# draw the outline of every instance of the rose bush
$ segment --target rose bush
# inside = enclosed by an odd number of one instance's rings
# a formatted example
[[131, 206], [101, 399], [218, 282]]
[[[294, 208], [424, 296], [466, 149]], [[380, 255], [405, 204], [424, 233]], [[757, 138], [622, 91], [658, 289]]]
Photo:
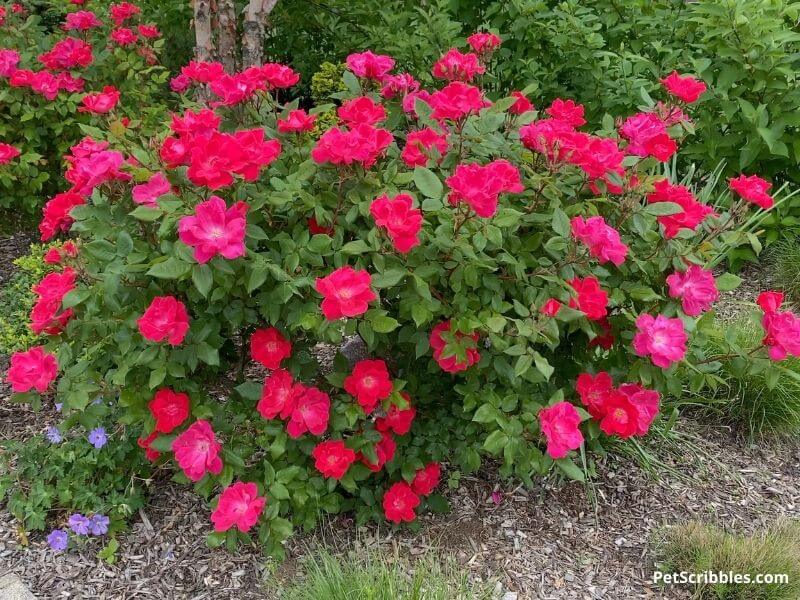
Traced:
[[[349, 55], [338, 108], [324, 104], [301, 114], [296, 101], [279, 101], [299, 79], [291, 68], [273, 63], [231, 75], [214, 63], [190, 63], [171, 82], [183, 105], [152, 139], [135, 128], [113, 129], [100, 140], [99, 127], [65, 156], [70, 190], [48, 201], [40, 229], [44, 239], [70, 232], [77, 240], [78, 255], [62, 257], [63, 269], [40, 282], [32, 320], [45, 337], [33, 350], [13, 356], [8, 377], [20, 400], [38, 401], [40, 391], [54, 389], [68, 423], [92, 427], [93, 402], [99, 398], [122, 426], [136, 431], [149, 460], [174, 465], [176, 481], [189, 482], [215, 505], [210, 544], [234, 544], [254, 533], [270, 552], [278, 553], [294, 525], [311, 527], [321, 512], [355, 511], [358, 517], [411, 523], [421, 511], [447, 509], [439, 488], [443, 464], [452, 476], [479, 468], [484, 457], [499, 457], [500, 473], [526, 482], [554, 470], [583, 480], [593, 452], [601, 452], [607, 439], [645, 436], [663, 411], [664, 395], [715, 384], [720, 362], [687, 342], [705, 336], [719, 292], [737, 286], [738, 277], [709, 270], [731, 248], [758, 241], [739, 227], [750, 211], [765, 210], [769, 185], [756, 176], [737, 179], [712, 207], [698, 200], [691, 188], [663, 178], [662, 167], [690, 130], [686, 113], [704, 85], [691, 76], [665, 73], [663, 98], [638, 114], [608, 121], [603, 131], [584, 132], [584, 106], [562, 98], [537, 109], [522, 89], [491, 99], [475, 82], [500, 40], [477, 35], [471, 51], [450, 50], [432, 69], [440, 85], [424, 90], [411, 73], [394, 73], [393, 58], [366, 52]], [[730, 348], [748, 369], [778, 369], [781, 357], [800, 354], [797, 318], [769, 295], [762, 348]], [[369, 356], [352, 364], [339, 352], [328, 362], [325, 347], [338, 347], [350, 336], [361, 336]], [[315, 136], [313, 116], [335, 108], [340, 122]], [[193, 90], [203, 85], [207, 106], [195, 104]], [[124, 90], [109, 114], [130, 105]]]
[[[129, 109], [116, 111], [110, 125], [112, 132], [129, 127], [145, 127], [163, 120], [167, 96], [163, 87], [169, 73], [158, 64], [158, 55], [163, 45], [157, 27], [142, 21], [137, 7], [131, 11], [129, 2], [111, 3], [107, 10], [92, 12], [98, 8], [71, 4], [59, 28], [53, 33], [47, 32], [40, 16], [22, 4], [15, 4], [19, 10], [9, 10], [0, 26], [0, 96], [4, 109], [0, 116], [0, 207], [35, 213], [40, 208], [44, 198], [59, 190], [59, 175], [63, 168], [61, 158], [70, 147], [91, 131], [92, 114], [108, 113], [116, 93], [124, 93]], [[118, 35], [123, 31], [130, 42], [125, 44]]]

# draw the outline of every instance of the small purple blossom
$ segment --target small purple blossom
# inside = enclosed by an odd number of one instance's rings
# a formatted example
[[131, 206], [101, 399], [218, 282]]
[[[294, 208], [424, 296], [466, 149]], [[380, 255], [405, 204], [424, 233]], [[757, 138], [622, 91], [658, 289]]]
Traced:
[[54, 529], [47, 537], [46, 539], [49, 545], [53, 550], [62, 551], [66, 549], [68, 544], [68, 533], [63, 529]]
[[71, 530], [78, 535], [88, 535], [90, 529], [91, 523], [90, 519], [78, 513], [77, 513], [70, 516], [68, 523]]
[[91, 535], [99, 536], [100, 535], [104, 535], [108, 532], [109, 518], [106, 516], [100, 514], [96, 514], [91, 517], [90, 531]]
[[105, 429], [101, 426], [90, 431], [87, 439], [95, 448], [99, 449], [106, 445], [107, 441], [107, 435]]
[[55, 407], [57, 411], [57, 412], [61, 412], [63, 407], [63, 403], [55, 403]]
[[54, 444], [58, 444], [63, 441], [63, 437], [61, 433], [58, 428], [54, 426], [47, 427], [46, 436], [50, 442]]
[[501, 492], [496, 490], [492, 492], [491, 497], [492, 501], [497, 505], [498, 505], [502, 502], [503, 496]]

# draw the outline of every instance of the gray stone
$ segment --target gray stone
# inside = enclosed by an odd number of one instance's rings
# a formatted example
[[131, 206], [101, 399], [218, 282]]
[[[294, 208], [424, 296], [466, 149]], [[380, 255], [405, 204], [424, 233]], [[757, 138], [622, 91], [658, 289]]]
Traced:
[[35, 597], [16, 574], [9, 573], [0, 577], [0, 600], [35, 600]]

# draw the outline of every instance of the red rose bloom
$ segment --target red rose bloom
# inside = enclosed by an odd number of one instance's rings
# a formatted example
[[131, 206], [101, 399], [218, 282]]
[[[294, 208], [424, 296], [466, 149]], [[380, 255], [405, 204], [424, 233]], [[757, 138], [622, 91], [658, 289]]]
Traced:
[[189, 329], [189, 320], [185, 305], [172, 296], [155, 297], [142, 316], [137, 321], [139, 330], [143, 337], [151, 341], [160, 342], [166, 339], [173, 346], [177, 346], [183, 341]]
[[382, 504], [386, 518], [396, 524], [406, 521], [408, 522], [413, 521], [416, 517], [414, 510], [420, 503], [420, 499], [406, 482], [401, 481], [394, 484], [388, 489], [384, 495]]
[[381, 104], [375, 103], [369, 96], [362, 96], [345, 101], [338, 109], [337, 113], [340, 119], [349, 126], [354, 126], [360, 124], [374, 125], [385, 120], [387, 115], [386, 110]]
[[168, 388], [164, 388], [157, 391], [148, 404], [150, 411], [156, 422], [155, 431], [162, 433], [170, 433], [177, 427], [183, 423], [189, 415], [190, 403], [189, 396], [184, 393], [176, 392]]
[[294, 110], [289, 113], [287, 119], [277, 119], [277, 128], [280, 133], [298, 133], [310, 131], [314, 128], [315, 123], [317, 119], [317, 115], [309, 115], [303, 110]]
[[347, 447], [343, 441], [339, 440], [329, 440], [318, 444], [312, 452], [316, 469], [327, 478], [331, 478], [339, 480], [345, 475], [350, 466], [356, 459], [356, 453], [351, 449]]
[[291, 415], [295, 405], [294, 387], [295, 383], [291, 375], [288, 371], [281, 369], [275, 369], [266, 379], [262, 391], [261, 397], [257, 405], [257, 410], [264, 419], [273, 419], [280, 414], [281, 419], [286, 419]]
[[334, 271], [326, 277], [316, 279], [315, 288], [324, 298], [321, 304], [322, 312], [327, 320], [336, 320], [345, 317], [354, 317], [362, 314], [367, 311], [369, 303], [377, 299], [377, 295], [371, 288], [371, 275], [366, 271], [358, 271], [349, 266], [344, 266]]
[[260, 329], [253, 333], [250, 339], [250, 349], [251, 357], [265, 367], [272, 370], [278, 369], [282, 361], [291, 356], [292, 345], [274, 326], [266, 329]]
[[327, 429], [330, 413], [330, 399], [327, 394], [314, 387], [309, 387], [298, 383], [293, 387], [294, 404], [287, 427], [287, 432], [291, 438], [297, 438], [307, 432], [318, 436], [323, 434]]
[[765, 210], [770, 209], [774, 204], [774, 199], [767, 193], [772, 184], [761, 178], [756, 175], [748, 176], [742, 174], [738, 177], [729, 179], [729, 183], [730, 189], [737, 193], [741, 197], [747, 201], [755, 204]]
[[422, 226], [423, 216], [421, 210], [413, 207], [413, 200], [410, 195], [401, 193], [392, 198], [385, 194], [375, 199], [370, 206], [370, 213], [378, 226], [385, 229], [397, 252], [406, 253], [420, 244], [419, 235]]
[[349, 394], [353, 395], [366, 414], [370, 414], [375, 408], [379, 401], [388, 398], [392, 391], [393, 387], [385, 362], [381, 360], [362, 360], [356, 364], [352, 373], [344, 381], [344, 388]]
[[379, 472], [385, 464], [393, 459], [396, 451], [396, 444], [390, 433], [386, 432], [382, 432], [382, 437], [380, 441], [376, 443], [374, 447], [377, 459], [377, 463], [372, 463], [360, 452], [359, 457], [362, 463], [368, 467], [372, 472]]
[[600, 372], [594, 376], [588, 373], [583, 373], [578, 376], [576, 383], [576, 389], [584, 406], [586, 406], [591, 416], [599, 420], [605, 413], [605, 404], [608, 397], [614, 389], [611, 376], [606, 372]]
[[589, 277], [585, 278], [576, 278], [568, 282], [576, 291], [578, 297], [570, 299], [570, 307], [582, 311], [589, 320], [600, 320], [607, 315], [608, 296], [607, 292], [601, 289], [599, 282], [595, 277]]
[[404, 409], [400, 408], [393, 404], [389, 408], [385, 417], [379, 417], [375, 423], [377, 431], [391, 431], [397, 435], [405, 435], [410, 429], [417, 410], [410, 405], [411, 399], [407, 392], [400, 392], [401, 396], [409, 403], [408, 408]]
[[151, 447], [152, 442], [158, 437], [158, 432], [153, 431], [145, 438], [141, 437], [137, 438], [137, 445], [145, 451], [145, 458], [151, 462], [155, 462], [160, 457], [161, 453]]
[[256, 484], [238, 481], [223, 490], [219, 498], [216, 508], [211, 515], [211, 520], [214, 524], [215, 531], [219, 532], [226, 531], [235, 526], [242, 532], [247, 532], [255, 525], [266, 503], [266, 498], [259, 496]]
[[7, 379], [10, 384], [14, 393], [24, 393], [35, 388], [39, 393], [44, 393], [55, 379], [58, 371], [57, 358], [42, 347], [35, 347], [25, 352], [17, 352], [12, 355], [7, 375]]
[[669, 94], [689, 104], [696, 102], [699, 98], [707, 89], [706, 84], [690, 75], [682, 76], [677, 73], [677, 71], [673, 71], [670, 75], [660, 81]]
[[539, 311], [543, 314], [550, 317], [555, 317], [563, 306], [561, 302], [554, 298], [549, 298], [544, 304]]
[[631, 402], [627, 396], [616, 390], [613, 390], [606, 399], [604, 405], [605, 413], [600, 423], [601, 430], [608, 435], [616, 435], [621, 438], [626, 439], [636, 434], [639, 420], [639, 414], [635, 405]]
[[413, 491], [419, 495], [426, 496], [433, 492], [439, 483], [441, 472], [441, 468], [438, 462], [432, 462], [416, 472], [415, 476], [411, 484]]
[[82, 106], [77, 110], [80, 112], [88, 112], [94, 114], [105, 114], [113, 110], [119, 101], [120, 97], [120, 92], [113, 86], [105, 86], [101, 93], [88, 94], [81, 100]]

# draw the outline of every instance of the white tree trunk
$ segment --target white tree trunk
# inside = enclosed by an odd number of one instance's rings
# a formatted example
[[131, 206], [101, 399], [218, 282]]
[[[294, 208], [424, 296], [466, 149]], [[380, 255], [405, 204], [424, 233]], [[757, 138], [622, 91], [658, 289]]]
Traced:
[[266, 20], [279, 0], [250, 0], [244, 15], [242, 46], [242, 66], [245, 67], [257, 65], [261, 65], [263, 61], [263, 44]]
[[210, 13], [210, 0], [194, 0], [194, 21], [196, 42], [195, 47], [195, 55], [198, 61], [209, 61], [213, 59], [214, 49]]
[[237, 37], [236, 14], [234, 4], [234, 0], [218, 0], [218, 11], [217, 28], [218, 50], [219, 58], [228, 73], [234, 73], [237, 69], [237, 60], [238, 56], [237, 47]]

